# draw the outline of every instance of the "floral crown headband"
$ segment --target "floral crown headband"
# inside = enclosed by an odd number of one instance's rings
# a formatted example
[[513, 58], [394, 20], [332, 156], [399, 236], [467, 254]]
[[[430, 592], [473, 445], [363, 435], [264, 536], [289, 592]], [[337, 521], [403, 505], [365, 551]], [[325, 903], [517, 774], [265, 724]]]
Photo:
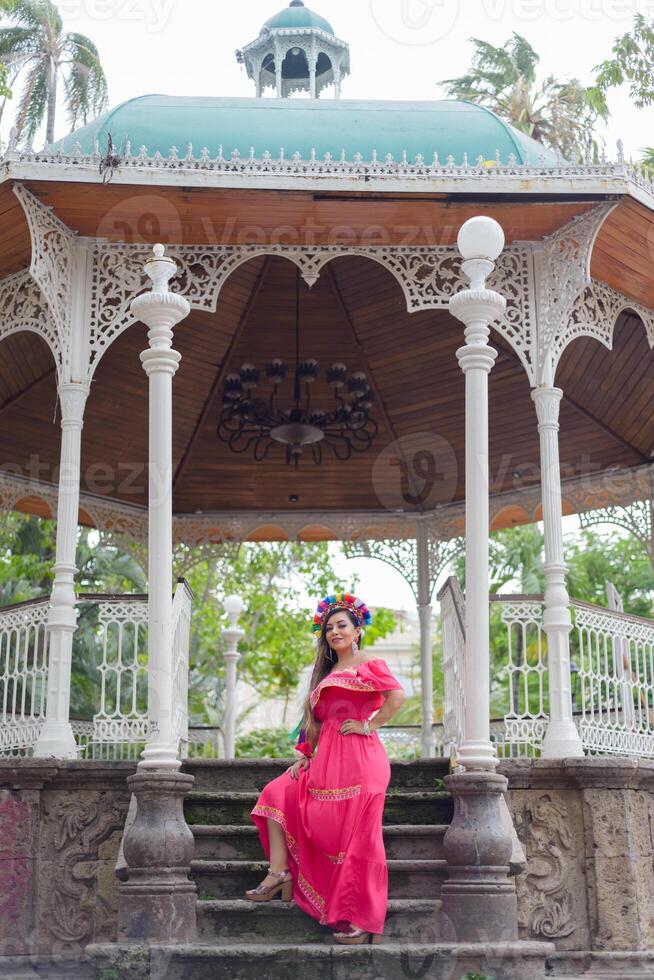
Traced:
[[353, 613], [358, 622], [359, 626], [369, 625], [372, 621], [372, 616], [367, 606], [362, 600], [351, 594], [342, 594], [338, 593], [326, 597], [320, 601], [317, 607], [312, 626], [312, 632], [321, 633], [325, 620], [333, 610], [344, 608]]

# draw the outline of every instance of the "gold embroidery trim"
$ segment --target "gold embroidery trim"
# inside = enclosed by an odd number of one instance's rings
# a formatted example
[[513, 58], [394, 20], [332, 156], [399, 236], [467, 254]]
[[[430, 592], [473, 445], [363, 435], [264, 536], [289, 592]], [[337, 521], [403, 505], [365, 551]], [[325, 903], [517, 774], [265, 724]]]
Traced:
[[323, 687], [335, 686], [352, 690], [376, 692], [377, 688], [374, 685], [368, 684], [357, 677], [350, 678], [340, 677], [330, 677], [328, 676], [311, 692], [310, 703], [313, 710], [318, 701]]
[[324, 899], [308, 881], [301, 872], [299, 872], [298, 881], [299, 888], [305, 896], [321, 914], [320, 917], [320, 924], [326, 924], [326, 919], [325, 912], [326, 904]]
[[361, 784], [340, 788], [329, 788], [325, 789], [309, 787], [309, 792], [312, 797], [324, 801], [337, 801], [349, 799], [359, 795], [361, 791]]
[[285, 815], [281, 809], [266, 805], [256, 804], [251, 813], [255, 815], [272, 818], [282, 826], [286, 839], [289, 851], [298, 866], [299, 864], [299, 851], [296, 839], [293, 836], [288, 829]]

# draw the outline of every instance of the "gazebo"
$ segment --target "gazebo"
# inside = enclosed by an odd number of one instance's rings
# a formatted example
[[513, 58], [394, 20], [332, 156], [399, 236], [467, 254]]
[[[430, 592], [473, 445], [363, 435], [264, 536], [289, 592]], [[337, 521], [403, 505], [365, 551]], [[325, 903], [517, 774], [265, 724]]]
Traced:
[[[348, 553], [371, 555], [394, 565], [413, 587], [422, 627], [423, 756], [433, 756], [431, 626], [434, 584], [453, 556], [467, 549], [465, 658], [452, 669], [457, 759], [465, 771], [451, 778], [456, 800], [486, 799], [488, 822], [498, 819], [502, 782], [488, 728], [488, 530], [539, 520], [544, 521], [547, 585], [542, 607], [550, 701], [541, 747], [544, 759], [582, 758], [585, 746], [571, 714], [569, 640], [571, 619], [562, 548], [562, 516], [651, 499], [654, 297], [648, 250], [654, 226], [654, 187], [624, 158], [568, 164], [479, 105], [456, 102], [361, 102], [337, 99], [350, 54], [328, 25], [294, 0], [289, 11], [270, 21], [241, 55], [260, 96], [267, 80], [276, 79], [277, 100], [149, 95], [131, 100], [42, 151], [8, 145], [0, 181], [1, 496], [4, 507], [58, 518], [56, 576], [49, 607], [32, 626], [48, 628], [48, 662], [23, 666], [40, 677], [43, 716], [5, 712], [0, 720], [36, 758], [75, 758], [76, 745], [67, 710], [75, 619], [75, 546], [78, 521], [114, 540], [149, 545], [149, 716], [103, 718], [107, 741], [148, 739], [138, 778], [175, 781], [186, 691], [182, 622], [189, 600], [172, 598], [172, 554], [176, 543], [221, 548], [243, 541], [343, 541]], [[470, 915], [476, 887], [462, 882], [451, 890], [451, 916]], [[306, 86], [311, 100], [281, 98]], [[14, 669], [5, 659], [0, 691]], [[336, 99], [316, 98], [330, 84]]]

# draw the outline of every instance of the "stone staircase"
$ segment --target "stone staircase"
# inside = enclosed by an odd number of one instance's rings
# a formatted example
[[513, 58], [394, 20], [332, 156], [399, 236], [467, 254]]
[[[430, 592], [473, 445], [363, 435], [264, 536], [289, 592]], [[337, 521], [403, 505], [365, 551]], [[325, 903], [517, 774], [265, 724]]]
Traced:
[[[270, 944], [272, 940], [303, 947], [308, 943], [322, 943], [333, 949], [332, 931], [301, 911], [294, 903], [285, 903], [277, 898], [268, 903], [252, 903], [242, 898], [244, 891], [256, 885], [265, 876], [267, 864], [250, 812], [264, 786], [288, 767], [288, 761], [249, 760], [238, 763], [236, 780], [234, 764], [195, 762], [184, 767], [196, 777], [196, 785], [185, 806], [186, 818], [197, 841], [191, 874], [198, 886], [198, 925], [200, 941], [215, 944]], [[442, 842], [452, 814], [452, 800], [441, 783], [449, 768], [445, 759], [414, 763], [393, 763], [383, 827], [389, 874], [389, 904], [384, 936], [386, 941], [436, 942], [441, 938], [439, 893], [446, 871]]]
[[242, 897], [244, 891], [260, 882], [267, 865], [250, 812], [264, 785], [287, 769], [289, 760], [191, 761], [183, 768], [195, 776], [195, 785], [185, 804], [185, 816], [197, 842], [191, 873], [198, 886], [198, 938], [192, 945], [142, 948], [96, 947], [96, 977], [145, 977], [160, 980], [283, 980], [308, 975], [314, 980], [404, 980], [408, 975], [433, 980], [460, 980], [469, 973], [505, 980], [539, 980], [545, 975], [542, 948], [532, 944], [507, 944], [503, 947], [452, 944], [444, 934], [439, 895], [446, 873], [442, 842], [453, 812], [453, 801], [442, 785], [449, 766], [446, 760], [421, 760], [409, 763], [393, 762], [383, 826], [389, 873], [389, 901], [383, 942], [377, 945], [344, 946], [334, 943], [330, 929], [304, 913], [293, 902], [250, 903]]

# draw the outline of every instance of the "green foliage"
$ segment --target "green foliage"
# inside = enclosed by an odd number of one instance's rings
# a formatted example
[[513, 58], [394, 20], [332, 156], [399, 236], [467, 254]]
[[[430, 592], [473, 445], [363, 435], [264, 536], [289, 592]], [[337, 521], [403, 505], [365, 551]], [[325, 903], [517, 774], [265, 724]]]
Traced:
[[611, 57], [595, 67], [597, 90], [602, 93], [613, 87], [628, 84], [630, 96], [637, 108], [643, 108], [654, 103], [654, 22], [647, 20], [644, 15], [638, 14], [635, 19], [632, 30], [616, 38], [613, 44]]
[[498, 47], [476, 38], [470, 38], [474, 51], [471, 67], [465, 75], [440, 81], [448, 96], [484, 105], [529, 136], [568, 159], [589, 154], [597, 157], [600, 151], [596, 129], [599, 121], [609, 118], [603, 91], [595, 87], [586, 89], [577, 78], [562, 80], [549, 75], [539, 85], [537, 79], [538, 54], [524, 37], [514, 32], [503, 46]]
[[236, 741], [236, 756], [240, 758], [259, 758], [290, 759], [294, 757], [293, 747], [289, 739], [288, 729], [258, 729], [241, 736]]
[[[224, 644], [222, 632], [226, 624], [222, 603], [227, 595], [238, 594], [245, 601], [245, 611], [239, 623], [246, 633], [240, 644], [239, 678], [251, 685], [262, 700], [279, 697], [286, 703], [282, 721], [292, 729], [299, 719], [287, 715], [288, 706], [296, 699], [301, 670], [315, 660], [315, 646], [310, 627], [317, 600], [328, 593], [355, 588], [355, 583], [338, 581], [328, 544], [273, 543], [269, 544], [246, 544], [219, 567], [205, 560], [192, 564], [187, 577], [196, 597], [190, 644], [190, 706], [193, 723], [214, 724], [220, 722], [224, 707]], [[373, 625], [366, 630], [365, 650], [394, 629], [396, 621], [389, 610], [377, 609]], [[238, 720], [247, 723], [247, 715]]]
[[611, 581], [622, 596], [626, 612], [651, 618], [653, 614], [654, 572], [648, 556], [640, 543], [633, 537], [624, 537], [614, 532], [603, 536], [586, 529], [575, 539], [567, 543], [565, 556], [568, 569], [568, 586], [571, 597], [601, 605], [606, 606], [605, 582]]
[[46, 121], [46, 143], [54, 141], [54, 130], [59, 84], [63, 85], [64, 101], [71, 129], [103, 111], [107, 103], [107, 82], [96, 45], [84, 35], [64, 32], [61, 15], [52, 0], [12, 0], [11, 5], [5, 7], [6, 26], [0, 27], [0, 63], [7, 67], [12, 85], [21, 78], [23, 85], [16, 122], [18, 138], [31, 142], [44, 121]]
[[495, 976], [484, 975], [474, 972], [469, 972], [460, 978], [463, 980], [495, 980]]

